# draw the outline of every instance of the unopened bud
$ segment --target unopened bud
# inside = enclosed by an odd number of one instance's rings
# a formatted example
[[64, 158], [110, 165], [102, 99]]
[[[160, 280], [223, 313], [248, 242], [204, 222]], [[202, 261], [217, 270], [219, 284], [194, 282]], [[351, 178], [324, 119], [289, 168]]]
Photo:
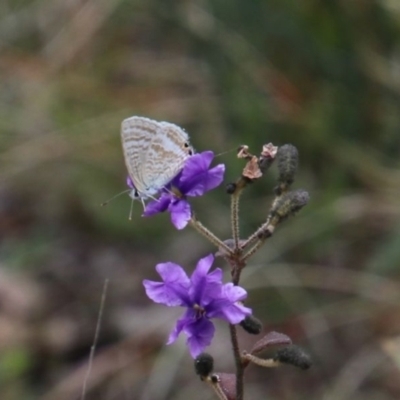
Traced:
[[235, 191], [237, 187], [236, 183], [235, 183], [231, 182], [233, 183], [228, 183], [226, 186], [226, 192], [229, 194], [233, 194]]
[[277, 165], [279, 173], [279, 177], [278, 180], [280, 184], [276, 189], [278, 195], [284, 190], [285, 190], [293, 183], [295, 175], [297, 171], [299, 158], [298, 151], [296, 147], [290, 144], [287, 144], [280, 147], [277, 154]]
[[251, 315], [249, 315], [245, 317], [245, 319], [240, 322], [240, 326], [247, 332], [251, 334], [255, 334], [255, 335], [260, 333], [263, 327], [261, 321]]
[[286, 193], [280, 198], [276, 201], [271, 210], [270, 214], [272, 218], [270, 223], [275, 226], [291, 215], [295, 214], [297, 212], [307, 204], [309, 200], [309, 196], [308, 192], [302, 189], [300, 189], [295, 191]]
[[194, 361], [195, 370], [197, 375], [201, 377], [207, 377], [213, 370], [214, 364], [213, 366], [214, 361], [212, 356], [210, 354], [206, 353], [201, 353]]
[[274, 358], [274, 361], [278, 361], [282, 363], [290, 364], [304, 370], [311, 368], [312, 362], [308, 354], [305, 353], [299, 346], [292, 345], [279, 350], [278, 350]]

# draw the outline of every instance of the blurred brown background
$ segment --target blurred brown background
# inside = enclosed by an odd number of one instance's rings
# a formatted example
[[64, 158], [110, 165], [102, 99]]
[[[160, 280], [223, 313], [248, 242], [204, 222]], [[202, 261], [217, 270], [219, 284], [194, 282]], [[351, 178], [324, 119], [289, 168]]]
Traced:
[[[310, 353], [315, 366], [305, 373], [290, 366], [275, 370], [247, 369], [247, 399], [398, 399], [400, 395], [400, 200], [399, 150], [400, 146], [400, 6], [399, 0], [255, 0], [251, 1], [171, 0], [2, 0], [0, 7], [0, 394], [1, 400], [78, 399], [81, 395], [105, 279], [109, 281], [99, 341], [86, 391], [86, 398], [110, 400], [212, 399], [214, 395], [195, 375], [182, 337], [173, 347], [163, 345], [179, 311], [152, 304], [144, 295], [141, 280], [155, 278], [154, 265], [164, 261], [176, 261], [191, 271], [197, 259], [215, 250], [190, 228], [176, 232], [166, 215], [141, 219], [142, 205], [135, 203], [133, 221], [128, 221], [130, 201], [126, 194], [102, 209], [99, 204], [125, 188], [125, 171], [119, 136], [120, 120], [136, 114], [177, 123], [189, 131], [194, 148], [224, 153], [245, 142], [256, 153], [264, 143], [293, 143], [300, 151], [300, 169], [294, 187], [308, 189], [312, 201], [298, 216], [286, 222], [252, 260], [241, 282], [249, 291], [249, 305], [265, 323], [264, 331], [283, 331]], [[263, 219], [270, 205], [276, 170], [245, 192], [241, 208], [241, 228], [243, 236], [250, 234]], [[225, 239], [230, 236], [229, 199], [222, 187], [193, 203], [201, 220]], [[226, 325], [218, 324], [218, 334], [209, 350], [216, 357], [216, 370], [234, 371]], [[242, 166], [232, 151], [216, 158], [227, 165], [226, 183], [236, 178]], [[249, 348], [254, 338], [241, 333], [241, 346]], [[228, 269], [220, 259], [216, 265]]]

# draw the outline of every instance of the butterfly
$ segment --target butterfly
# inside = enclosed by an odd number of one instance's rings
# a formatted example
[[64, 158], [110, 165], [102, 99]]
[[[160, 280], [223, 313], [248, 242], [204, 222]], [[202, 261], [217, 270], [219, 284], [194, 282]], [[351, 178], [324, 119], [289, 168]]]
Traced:
[[145, 199], [152, 198], [175, 177], [176, 177], [183, 168], [186, 160], [192, 155], [194, 150], [189, 143], [189, 136], [183, 129], [176, 125], [168, 122], [160, 122], [144, 117], [134, 116], [123, 120], [121, 127], [121, 135], [122, 145], [125, 161], [129, 176], [134, 186], [129, 195], [133, 198], [139, 198], [143, 203]]

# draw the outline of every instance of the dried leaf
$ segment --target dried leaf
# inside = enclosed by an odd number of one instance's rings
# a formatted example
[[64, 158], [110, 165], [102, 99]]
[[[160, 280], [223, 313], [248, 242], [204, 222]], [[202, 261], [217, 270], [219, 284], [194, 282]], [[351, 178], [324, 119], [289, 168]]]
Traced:
[[252, 157], [248, 162], [245, 167], [242, 173], [242, 176], [251, 180], [259, 179], [262, 175], [262, 173], [259, 167], [258, 160], [256, 156], [252, 156]]
[[246, 145], [241, 145], [238, 150], [237, 157], [240, 158], [250, 159], [252, 156], [253, 158], [252, 154], [248, 152], [249, 147]]
[[256, 354], [272, 346], [283, 345], [287, 345], [292, 343], [292, 340], [286, 335], [278, 332], [272, 331], [263, 337], [263, 338], [256, 342], [251, 351], [251, 354]]
[[262, 154], [261, 152], [261, 157], [266, 158], [273, 159], [275, 158], [278, 151], [278, 147], [273, 145], [272, 143], [268, 143], [268, 144], [263, 145]]
[[219, 383], [221, 388], [228, 400], [236, 400], [236, 376], [233, 374], [221, 373], [217, 373], [215, 374], [219, 379]]

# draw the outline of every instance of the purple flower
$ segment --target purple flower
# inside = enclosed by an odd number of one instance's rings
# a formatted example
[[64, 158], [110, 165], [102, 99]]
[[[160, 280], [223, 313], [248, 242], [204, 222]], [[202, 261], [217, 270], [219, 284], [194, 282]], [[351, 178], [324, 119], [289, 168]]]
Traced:
[[130, 176], [127, 176], [126, 181], [127, 186], [131, 189], [129, 195], [132, 199], [136, 199], [137, 197], [137, 190]]
[[246, 316], [251, 314], [251, 310], [240, 303], [248, 295], [244, 289], [231, 283], [222, 284], [222, 270], [218, 268], [208, 273], [215, 257], [211, 254], [199, 261], [190, 278], [186, 274], [182, 267], [171, 262], [157, 264], [156, 269], [163, 281], [159, 282], [147, 280], [143, 281], [147, 296], [155, 302], [169, 306], [179, 306], [188, 308], [178, 322], [169, 337], [167, 344], [173, 343], [182, 331], [187, 335], [187, 344], [193, 358], [200, 354], [211, 342], [214, 334], [215, 328], [210, 318], [220, 318], [232, 324], [239, 324]]
[[168, 211], [171, 213], [171, 221], [177, 229], [183, 229], [187, 224], [191, 217], [191, 207], [186, 197], [193, 197], [200, 196], [218, 186], [222, 183], [225, 167], [222, 163], [213, 168], [209, 169], [214, 156], [213, 151], [206, 151], [195, 155], [188, 158], [182, 171], [171, 182], [163, 192], [158, 200], [148, 203], [143, 216], [150, 216], [161, 212]]

